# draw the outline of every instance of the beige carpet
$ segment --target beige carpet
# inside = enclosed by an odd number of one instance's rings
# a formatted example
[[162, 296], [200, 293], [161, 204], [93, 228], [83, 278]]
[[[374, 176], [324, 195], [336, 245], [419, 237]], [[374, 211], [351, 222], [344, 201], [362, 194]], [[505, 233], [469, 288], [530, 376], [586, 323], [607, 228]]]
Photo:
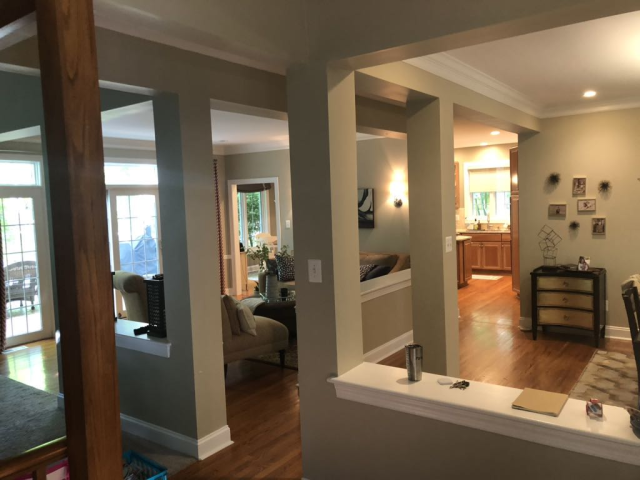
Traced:
[[623, 407], [638, 407], [638, 383], [636, 366], [633, 358], [623, 354], [614, 352], [596, 351], [576, 384], [570, 393], [570, 398], [585, 400], [596, 398], [605, 404]]

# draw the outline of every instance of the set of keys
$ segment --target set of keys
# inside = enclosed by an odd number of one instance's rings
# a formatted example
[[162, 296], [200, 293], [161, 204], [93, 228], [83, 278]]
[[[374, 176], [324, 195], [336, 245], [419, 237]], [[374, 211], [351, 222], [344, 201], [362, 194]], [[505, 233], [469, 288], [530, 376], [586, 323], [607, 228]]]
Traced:
[[456, 388], [459, 389], [464, 390], [470, 386], [470, 384], [469, 382], [464, 380], [461, 380], [454, 383], [450, 386], [450, 389]]

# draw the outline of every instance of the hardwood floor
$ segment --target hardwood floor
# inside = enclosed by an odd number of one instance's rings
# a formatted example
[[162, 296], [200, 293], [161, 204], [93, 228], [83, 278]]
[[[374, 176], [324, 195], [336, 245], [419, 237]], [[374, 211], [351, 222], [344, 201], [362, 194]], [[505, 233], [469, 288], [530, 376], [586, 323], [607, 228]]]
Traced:
[[297, 384], [298, 372], [256, 362], [243, 361], [230, 364], [226, 383], [227, 411], [228, 424], [231, 430], [233, 445], [201, 462], [197, 463], [171, 478], [179, 480], [203, 480], [227, 478], [238, 479], [251, 478], [298, 479], [302, 478], [302, 466], [298, 393]]
[[6, 376], [10, 378], [39, 389], [57, 395], [59, 392], [59, 386], [57, 356], [56, 345], [54, 339], [50, 339], [32, 343], [26, 345], [27, 349], [23, 349], [7, 354], [0, 354], [0, 375]]
[[[537, 341], [533, 341], [531, 332], [522, 332], [519, 328], [520, 308], [518, 299], [511, 289], [511, 277], [507, 275], [499, 280], [471, 280], [469, 286], [459, 290], [460, 326], [460, 374], [463, 379], [520, 388], [527, 387], [568, 394], [580, 376], [596, 349], [592, 345], [592, 335], [548, 333], [539, 332]], [[619, 352], [633, 357], [632, 343], [622, 340], [604, 339], [599, 349]], [[404, 352], [400, 351], [379, 363], [405, 369]]]
[[[528, 387], [568, 393], [576, 382], [595, 350], [591, 344], [591, 336], [540, 333], [537, 341], [533, 341], [530, 332], [519, 331], [519, 301], [511, 289], [511, 278], [506, 276], [497, 281], [472, 280], [469, 286], [459, 290], [461, 375], [465, 379], [521, 388]], [[301, 478], [302, 470], [297, 372], [255, 362], [243, 361], [229, 365], [226, 390], [228, 423], [234, 444], [221, 452], [191, 466], [171, 478], [179, 480], [262, 478], [282, 479]], [[57, 394], [57, 368], [55, 344], [52, 340], [29, 345], [28, 350], [0, 356], [0, 373]], [[600, 348], [633, 355], [630, 341], [605, 339]], [[404, 352], [400, 351], [379, 363], [404, 368]]]

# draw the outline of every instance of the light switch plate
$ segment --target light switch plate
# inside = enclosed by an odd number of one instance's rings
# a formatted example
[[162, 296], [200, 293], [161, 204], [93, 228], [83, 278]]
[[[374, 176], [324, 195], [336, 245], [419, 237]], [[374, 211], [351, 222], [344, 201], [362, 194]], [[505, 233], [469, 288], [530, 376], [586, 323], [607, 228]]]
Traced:
[[285, 227], [288, 229], [292, 228], [291, 227], [291, 222], [290, 220], [286, 220], [285, 223]]
[[452, 252], [453, 247], [452, 244], [452, 236], [447, 236], [445, 239], [445, 247], [446, 253]]
[[322, 283], [322, 279], [321, 260], [310, 259], [308, 260], [309, 278], [309, 282], [314, 283]]

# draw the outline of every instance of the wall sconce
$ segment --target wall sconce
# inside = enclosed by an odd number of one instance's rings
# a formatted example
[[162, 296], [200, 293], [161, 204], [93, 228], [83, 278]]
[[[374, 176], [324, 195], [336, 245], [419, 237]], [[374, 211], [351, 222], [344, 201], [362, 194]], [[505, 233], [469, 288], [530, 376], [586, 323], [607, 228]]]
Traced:
[[393, 180], [390, 185], [390, 189], [391, 199], [395, 207], [399, 208], [403, 205], [406, 198], [407, 190], [407, 186], [404, 173], [399, 171], [394, 173]]

